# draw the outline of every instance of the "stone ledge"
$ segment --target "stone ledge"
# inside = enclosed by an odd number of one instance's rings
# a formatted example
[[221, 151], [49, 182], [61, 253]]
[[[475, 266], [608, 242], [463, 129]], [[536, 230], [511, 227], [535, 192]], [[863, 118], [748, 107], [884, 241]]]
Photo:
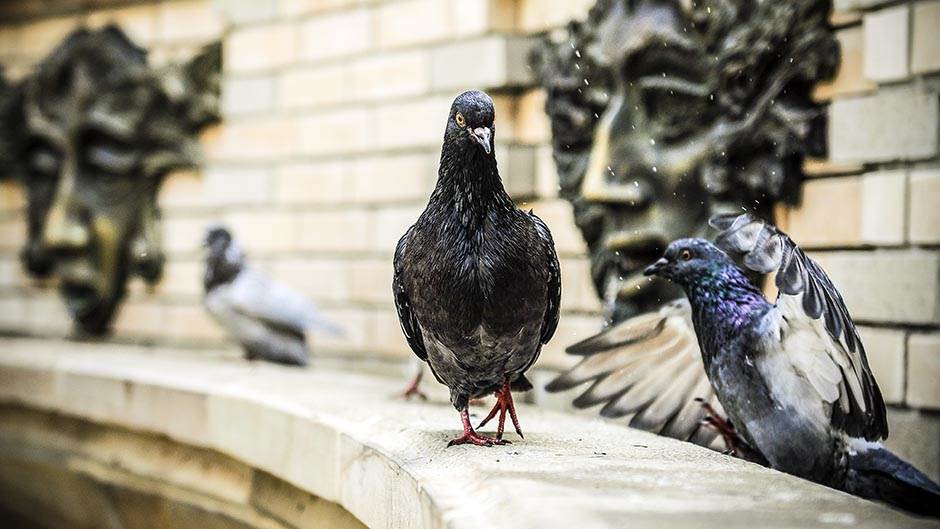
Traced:
[[327, 501], [338, 503], [370, 528], [474, 528], [479, 526], [546, 529], [577, 526], [581, 528], [713, 526], [730, 527], [819, 527], [840, 524], [885, 528], [918, 525], [918, 521], [878, 505], [697, 447], [593, 419], [550, 412], [526, 406], [520, 412], [528, 438], [511, 446], [483, 449], [472, 447], [443, 448], [458, 427], [457, 415], [448, 403], [416, 404], [389, 399], [401, 381], [314, 369], [296, 370], [231, 361], [231, 356], [123, 346], [0, 338], [0, 402], [65, 415], [96, 424], [161, 435], [181, 444], [213, 450]]

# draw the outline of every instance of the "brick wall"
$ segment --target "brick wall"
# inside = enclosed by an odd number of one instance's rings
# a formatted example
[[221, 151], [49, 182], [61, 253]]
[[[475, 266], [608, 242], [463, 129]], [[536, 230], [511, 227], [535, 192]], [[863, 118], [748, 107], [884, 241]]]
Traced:
[[936, 478], [940, 473], [940, 342], [940, 114], [938, 109], [940, 82], [940, 1], [892, 2], [873, 0], [835, 0], [837, 33], [843, 52], [842, 68], [833, 83], [816, 88], [816, 97], [829, 101], [829, 160], [810, 164], [811, 177], [804, 186], [801, 206], [788, 213], [788, 231], [822, 264], [839, 287], [860, 329], [876, 377], [890, 408], [891, 444], [918, 462]]
[[[185, 56], [214, 37], [224, 39], [223, 124], [203, 134], [208, 163], [202, 171], [171, 175], [161, 192], [165, 246], [169, 257], [163, 282], [152, 290], [136, 282], [117, 322], [115, 340], [213, 344], [221, 335], [199, 306], [201, 265], [198, 245], [206, 222], [220, 218], [234, 227], [254, 262], [315, 300], [349, 331], [344, 339], [317, 337], [317, 354], [402, 360], [411, 356], [399, 330], [390, 295], [391, 257], [397, 239], [420, 212], [434, 183], [446, 111], [454, 95], [469, 86], [489, 90], [497, 104], [497, 152], [504, 180], [515, 198], [537, 212], [552, 227], [564, 269], [563, 319], [540, 364], [548, 367], [566, 364], [563, 347], [598, 329], [598, 302], [589, 280], [583, 245], [566, 202], [558, 198], [543, 94], [536, 89], [524, 59], [534, 36], [584, 14], [593, 0], [172, 0], [124, 3], [89, 11], [78, 0], [37, 7], [48, 2], [9, 2], [0, 13], [0, 60], [14, 77], [22, 75], [75, 25], [117, 22], [160, 63]], [[872, 0], [836, 0], [834, 19], [844, 54], [838, 79], [816, 90], [816, 97], [830, 101], [829, 160], [812, 160], [801, 206], [787, 213], [784, 224], [831, 272], [860, 324], [878, 380], [892, 408], [892, 443], [935, 475], [940, 474], [940, 239], [940, 158], [939, 154], [940, 0], [901, 3]], [[15, 256], [23, 237], [22, 194], [13, 184], [0, 185], [0, 328], [54, 336], [68, 332], [68, 322], [54, 292], [28, 280], [20, 270]]]

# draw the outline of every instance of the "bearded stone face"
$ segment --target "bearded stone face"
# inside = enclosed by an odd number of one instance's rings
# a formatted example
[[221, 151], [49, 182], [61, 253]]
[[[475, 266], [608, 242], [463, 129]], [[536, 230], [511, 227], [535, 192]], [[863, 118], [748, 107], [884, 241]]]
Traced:
[[681, 294], [671, 284], [642, 277], [642, 269], [656, 258], [672, 239], [705, 235], [710, 215], [745, 208], [770, 217], [774, 203], [794, 200], [802, 177], [801, 168], [805, 155], [824, 155], [822, 109], [810, 99], [810, 88], [833, 75], [839, 58], [838, 46], [826, 21], [830, 7], [827, 1], [759, 2], [751, 0], [679, 1], [657, 0], [599, 0], [584, 22], [570, 24], [565, 31], [546, 37], [531, 59], [548, 94], [546, 109], [552, 121], [554, 156], [561, 183], [561, 195], [573, 203], [576, 221], [589, 247], [594, 285], [606, 304], [609, 320], [617, 321], [641, 311], [651, 310]]
[[124, 295], [128, 278], [136, 274], [153, 283], [160, 278], [164, 258], [160, 247], [156, 195], [164, 176], [173, 169], [195, 165], [198, 161], [197, 130], [217, 118], [217, 103], [198, 96], [218, 93], [218, 48], [211, 49], [188, 65], [157, 72], [147, 66], [145, 52], [132, 44], [116, 27], [94, 32], [80, 29], [67, 38], [39, 66], [35, 73], [14, 88], [16, 96], [6, 109], [1, 131], [12, 146], [15, 171], [27, 189], [29, 240], [21, 255], [28, 271], [37, 276], [54, 276], [71, 315], [82, 330], [96, 335], [106, 331]]

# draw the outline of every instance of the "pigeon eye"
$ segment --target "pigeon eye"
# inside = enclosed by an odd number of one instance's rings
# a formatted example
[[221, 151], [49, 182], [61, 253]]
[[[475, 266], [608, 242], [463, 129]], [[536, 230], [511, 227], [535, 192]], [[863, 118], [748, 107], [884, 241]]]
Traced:
[[465, 127], [466, 123], [466, 121], [462, 113], [458, 112], [457, 112], [455, 116], [455, 120], [459, 127]]
[[681, 251], [680, 256], [679, 256], [681, 260], [686, 261], [690, 260], [692, 258], [692, 254], [691, 253], [688, 249], [685, 249]]

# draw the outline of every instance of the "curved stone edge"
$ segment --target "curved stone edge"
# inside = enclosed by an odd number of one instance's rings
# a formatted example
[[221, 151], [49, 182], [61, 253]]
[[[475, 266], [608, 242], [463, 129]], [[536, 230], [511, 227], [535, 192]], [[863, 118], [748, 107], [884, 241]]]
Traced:
[[25, 527], [91, 528], [118, 527], [129, 529], [153, 528], [155, 523], [164, 529], [190, 529], [196, 527], [239, 529], [297, 529], [305, 527], [364, 529], [363, 525], [339, 505], [314, 496], [271, 475], [212, 450], [180, 443], [161, 435], [129, 430], [56, 413], [0, 403], [0, 521], [11, 516], [32, 522], [20, 524]]
[[209, 358], [174, 350], [156, 350], [137, 347], [5, 339], [0, 340], [0, 401], [60, 413], [94, 422], [165, 435], [184, 444], [211, 449], [271, 474], [313, 495], [337, 503], [371, 528], [477, 528], [483, 521], [491, 527], [621, 527], [626, 519], [632, 527], [659, 527], [688, 524], [829, 526], [834, 520], [868, 528], [931, 525], [872, 503], [690, 445], [595, 420], [525, 407], [521, 413], [527, 439], [511, 446], [486, 449], [463, 447], [443, 449], [459, 424], [450, 405], [419, 405], [390, 400], [396, 382], [354, 374], [290, 369]]

